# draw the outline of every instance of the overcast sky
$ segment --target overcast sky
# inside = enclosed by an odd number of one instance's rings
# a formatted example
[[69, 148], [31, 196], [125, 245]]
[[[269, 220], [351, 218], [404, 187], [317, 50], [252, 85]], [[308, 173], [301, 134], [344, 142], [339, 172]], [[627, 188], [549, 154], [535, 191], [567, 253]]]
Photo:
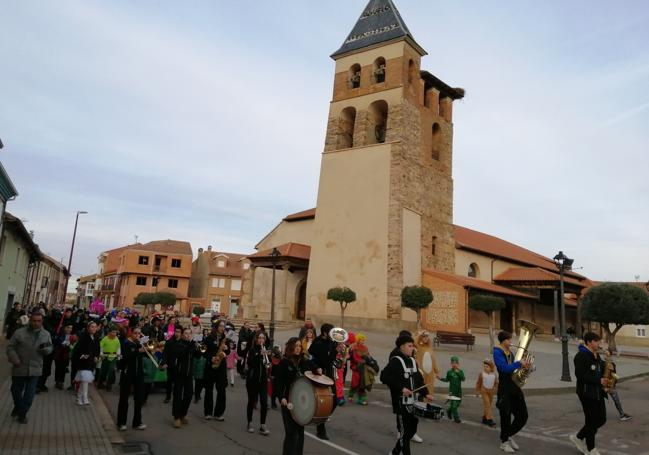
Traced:
[[[89, 211], [80, 221], [72, 275], [95, 273], [99, 252], [133, 242], [170, 238], [190, 241], [195, 252], [200, 247], [246, 253], [286, 214], [314, 207], [335, 63], [328, 56], [340, 46], [364, 8], [366, 0], [290, 1], [38, 1], [4, 0], [0, 23], [0, 137], [5, 145], [0, 157], [20, 194], [7, 209], [25, 221], [43, 251], [67, 262], [76, 210]], [[395, 1], [414, 38], [429, 52], [421, 66], [451, 85], [466, 88], [467, 96], [454, 108], [454, 222], [508, 240], [552, 258], [561, 248], [589, 278], [601, 280], [649, 281], [649, 5], [645, 0], [627, 1], [617, 6], [605, 1]]]

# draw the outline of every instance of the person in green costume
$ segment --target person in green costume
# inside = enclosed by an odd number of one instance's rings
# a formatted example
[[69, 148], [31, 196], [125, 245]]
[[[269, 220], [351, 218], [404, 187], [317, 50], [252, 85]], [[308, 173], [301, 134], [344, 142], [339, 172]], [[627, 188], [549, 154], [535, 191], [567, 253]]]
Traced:
[[453, 419], [457, 423], [461, 423], [461, 421], [458, 410], [461, 404], [462, 392], [461, 384], [465, 379], [465, 375], [459, 366], [459, 356], [451, 356], [451, 367], [448, 371], [445, 378], [440, 378], [441, 381], [449, 383], [449, 395], [447, 401], [449, 406], [447, 412], [449, 419]]

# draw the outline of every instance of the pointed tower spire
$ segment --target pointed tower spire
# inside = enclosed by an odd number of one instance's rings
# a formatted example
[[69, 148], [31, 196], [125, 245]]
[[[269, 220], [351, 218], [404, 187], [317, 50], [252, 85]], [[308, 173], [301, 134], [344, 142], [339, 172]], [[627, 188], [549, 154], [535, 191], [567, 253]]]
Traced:
[[350, 33], [340, 48], [335, 52], [331, 56], [334, 60], [345, 54], [353, 53], [365, 48], [389, 41], [404, 39], [410, 43], [422, 56], [427, 54], [423, 48], [417, 44], [398, 11], [392, 0], [370, 0]]

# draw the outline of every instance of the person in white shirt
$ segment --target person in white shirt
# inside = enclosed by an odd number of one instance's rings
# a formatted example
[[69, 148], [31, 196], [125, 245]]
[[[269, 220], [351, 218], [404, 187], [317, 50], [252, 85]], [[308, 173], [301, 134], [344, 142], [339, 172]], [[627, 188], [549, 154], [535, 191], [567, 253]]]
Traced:
[[479, 373], [476, 385], [476, 391], [477, 395], [481, 396], [483, 401], [483, 412], [482, 423], [491, 427], [495, 427], [496, 423], [493, 421], [492, 410], [493, 398], [497, 390], [498, 384], [498, 379], [493, 361], [489, 358], [486, 358], [483, 362], [483, 371]]

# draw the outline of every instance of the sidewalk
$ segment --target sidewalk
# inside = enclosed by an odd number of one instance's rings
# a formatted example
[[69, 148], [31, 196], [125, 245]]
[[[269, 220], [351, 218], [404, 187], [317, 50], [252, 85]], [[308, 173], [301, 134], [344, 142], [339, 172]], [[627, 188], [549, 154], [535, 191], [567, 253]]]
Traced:
[[[3, 367], [0, 371], [0, 455], [85, 455], [89, 453], [96, 455], [115, 455], [108, 437], [101, 423], [100, 412], [106, 407], [97, 393], [91, 393], [92, 406], [77, 406], [74, 402], [74, 394], [66, 390], [58, 390], [53, 387], [53, 377], [50, 377], [49, 392], [37, 394], [28, 415], [28, 424], [20, 424], [10, 416], [13, 404], [10, 392], [9, 368]], [[5, 353], [7, 341], [3, 338], [0, 344], [2, 364], [8, 364]]]

